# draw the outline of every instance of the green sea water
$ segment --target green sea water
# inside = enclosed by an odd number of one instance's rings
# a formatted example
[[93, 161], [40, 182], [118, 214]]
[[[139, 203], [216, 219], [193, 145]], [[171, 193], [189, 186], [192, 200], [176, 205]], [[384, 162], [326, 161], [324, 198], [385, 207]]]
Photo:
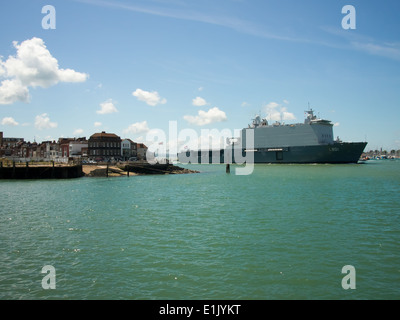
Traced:
[[[202, 172], [197, 174], [56, 180], [0, 181], [0, 299], [187, 299], [191, 300], [226, 299], [400, 299], [400, 161], [380, 160], [356, 165], [256, 165], [252, 175], [226, 174], [224, 165], [185, 165]], [[355, 270], [355, 289], [344, 290], [342, 267], [350, 264]], [[56, 289], [46, 289], [41, 286], [46, 273], [40, 273], [46, 264], [54, 267]]]

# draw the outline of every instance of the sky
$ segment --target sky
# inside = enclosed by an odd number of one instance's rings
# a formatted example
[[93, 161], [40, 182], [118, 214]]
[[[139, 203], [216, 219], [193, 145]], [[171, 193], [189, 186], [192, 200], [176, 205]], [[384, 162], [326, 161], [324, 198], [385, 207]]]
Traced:
[[[147, 142], [156, 136], [160, 142], [172, 135], [171, 130], [196, 132], [199, 138], [226, 132], [236, 135], [237, 131], [247, 126], [258, 113], [272, 122], [298, 123], [304, 121], [304, 111], [311, 107], [319, 117], [333, 121], [334, 135], [345, 141], [368, 141], [366, 150], [385, 149], [400, 149], [400, 2], [396, 0], [326, 0], [138, 0], [134, 1], [88, 0], [2, 0], [0, 4], [0, 129], [6, 137], [21, 137], [28, 141], [57, 140], [61, 137], [88, 137], [97, 132], [105, 131], [140, 142]], [[350, 4], [353, 10], [343, 10]]]

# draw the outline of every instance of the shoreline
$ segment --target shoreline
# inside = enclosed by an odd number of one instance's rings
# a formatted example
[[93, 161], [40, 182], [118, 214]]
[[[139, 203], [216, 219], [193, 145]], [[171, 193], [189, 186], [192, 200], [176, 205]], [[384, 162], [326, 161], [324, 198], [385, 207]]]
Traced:
[[179, 167], [171, 164], [156, 164], [141, 163], [137, 164], [114, 165], [100, 164], [86, 164], [82, 165], [82, 169], [84, 176], [91, 177], [113, 177], [144, 175], [153, 175], [180, 174], [199, 173], [199, 171], [196, 171]]
[[33, 179], [70, 179], [84, 177], [114, 177], [144, 175], [186, 174], [191, 173], [199, 173], [199, 171], [190, 170], [171, 164], [153, 164], [146, 163], [124, 164], [117, 164], [113, 165], [107, 164], [75, 164], [71, 165], [67, 164], [32, 164], [26, 163], [22, 165], [14, 163], [11, 165], [4, 166], [1, 162], [0, 171], [0, 179], [10, 179], [14, 180]]
[[138, 163], [140, 164], [110, 165], [105, 164], [97, 165], [82, 165], [82, 171], [86, 177], [116, 177], [146, 175], [155, 175], [178, 174], [199, 173], [199, 171], [196, 171], [179, 167], [172, 164], [160, 164]]

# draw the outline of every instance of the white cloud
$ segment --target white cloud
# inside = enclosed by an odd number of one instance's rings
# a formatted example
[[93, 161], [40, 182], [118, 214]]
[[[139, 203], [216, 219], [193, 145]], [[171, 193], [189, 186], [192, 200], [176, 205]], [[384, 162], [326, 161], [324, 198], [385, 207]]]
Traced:
[[265, 111], [268, 120], [273, 120], [277, 121], [281, 120], [281, 113], [277, 109], [279, 106], [279, 104], [275, 102], [269, 102], [265, 107]]
[[50, 119], [46, 113], [41, 114], [43, 115], [39, 115], [35, 117], [35, 127], [40, 130], [45, 129], [55, 128], [59, 125], [57, 123], [53, 122], [50, 121]]
[[39, 87], [46, 88], [61, 82], [84, 82], [88, 78], [88, 74], [77, 72], [71, 69], [60, 69], [58, 63], [57, 59], [53, 57], [45, 45], [43, 40], [39, 38], [33, 37], [32, 39], [26, 40], [19, 44], [14, 40], [13, 45], [17, 51], [15, 56], [9, 56], [6, 61], [0, 61], [0, 76], [9, 78], [1, 82], [0, 89], [0, 104], [10, 104], [18, 101], [29, 102], [29, 87]]
[[[287, 108], [275, 102], [269, 102], [264, 108], [264, 110], [267, 116], [267, 120], [272, 121], [295, 120], [296, 119], [295, 115], [292, 113], [287, 111]], [[288, 104], [288, 100], [284, 100], [284, 104]]]
[[115, 106], [111, 99], [108, 100], [100, 104], [100, 110], [97, 110], [96, 113], [101, 114], [109, 114], [118, 112], [118, 111]]
[[44, 139], [46, 141], [55, 141], [55, 139], [53, 139], [53, 137], [49, 135], [47, 136], [45, 136]]
[[386, 57], [392, 59], [399, 61], [400, 59], [400, 44], [398, 43], [388, 44], [390, 43], [378, 44], [369, 42], [367, 43], [358, 42], [354, 41], [355, 42], [351, 42], [352, 47], [358, 50], [360, 50], [368, 53], [374, 55]]
[[337, 122], [335, 123], [334, 124], [335, 128], [336, 127], [340, 126], [340, 124], [341, 123]]
[[102, 125], [102, 123], [100, 122], [95, 122], [94, 125], [96, 127], [101, 127]]
[[78, 129], [74, 130], [73, 134], [74, 134], [75, 136], [80, 135], [85, 131], [82, 129]]
[[296, 118], [293, 113], [287, 112], [288, 111], [283, 111], [282, 114], [282, 119], [285, 120], [295, 120]]
[[247, 107], [251, 105], [250, 104], [246, 102], [242, 102], [241, 106], [243, 107]]
[[275, 102], [271, 102], [266, 105], [267, 110], [272, 110], [277, 108], [278, 106], [279, 108], [279, 104]]
[[164, 104], [168, 101], [164, 98], [161, 98], [157, 91], [152, 91], [154, 92], [145, 91], [141, 89], [137, 89], [131, 94], [134, 96], [139, 100], [142, 101], [151, 106], [155, 106], [159, 104]]
[[126, 129], [124, 131], [125, 134], [138, 134], [145, 133], [149, 131], [149, 127], [148, 126], [147, 121], [142, 121], [144, 122], [139, 122], [132, 124]]
[[10, 117], [6, 117], [2, 119], [1, 124], [4, 125], [13, 126], [17, 126], [19, 123], [14, 120], [14, 118]]
[[207, 104], [206, 100], [200, 97], [196, 97], [196, 98], [192, 100], [192, 104], [195, 106], [200, 106], [198, 107], [202, 106], [207, 105]]
[[30, 100], [28, 88], [22, 85], [20, 81], [16, 79], [10, 80], [6, 79], [8, 80], [3, 80], [0, 85], [0, 104], [11, 104], [17, 101], [28, 102]]
[[217, 108], [218, 107], [213, 107], [215, 108], [212, 108], [207, 111], [199, 110], [197, 116], [185, 115], [183, 118], [190, 123], [196, 125], [201, 126], [216, 122], [219, 122], [227, 120], [227, 117], [225, 113]]

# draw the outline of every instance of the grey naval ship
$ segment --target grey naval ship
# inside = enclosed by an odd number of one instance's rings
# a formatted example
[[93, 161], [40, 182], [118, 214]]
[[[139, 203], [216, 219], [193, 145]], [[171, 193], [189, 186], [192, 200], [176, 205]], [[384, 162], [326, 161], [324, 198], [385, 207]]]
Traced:
[[179, 161], [183, 163], [242, 163], [246, 162], [261, 163], [357, 163], [359, 160], [368, 142], [343, 142], [338, 138], [334, 141], [333, 130], [333, 125], [331, 121], [318, 118], [314, 115], [314, 110], [310, 109], [306, 111], [307, 116], [303, 123], [289, 124], [285, 124], [278, 122], [271, 124], [268, 123], [267, 119], [256, 116], [248, 127], [241, 130], [240, 137], [235, 139], [227, 139], [230, 145], [224, 149], [218, 150], [189, 150], [178, 155]]

